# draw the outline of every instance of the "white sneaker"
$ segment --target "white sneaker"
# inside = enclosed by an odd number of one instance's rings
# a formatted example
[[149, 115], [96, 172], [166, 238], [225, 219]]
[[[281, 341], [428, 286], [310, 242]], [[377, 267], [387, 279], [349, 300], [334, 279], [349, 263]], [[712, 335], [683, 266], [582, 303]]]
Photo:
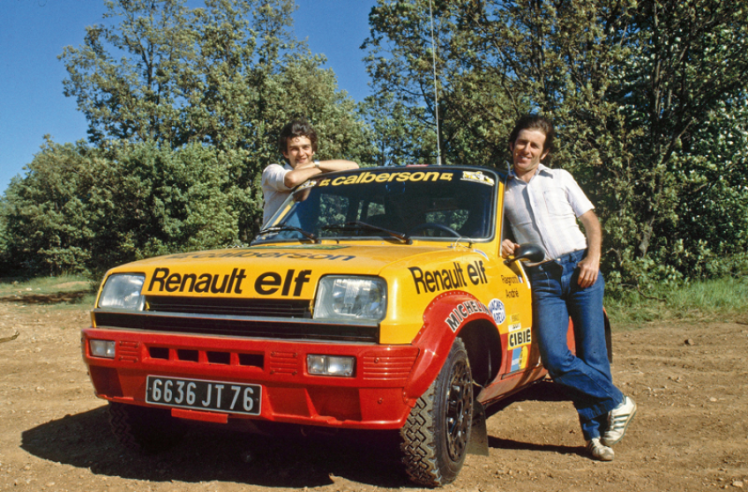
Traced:
[[593, 458], [600, 461], [612, 461], [614, 458], [614, 450], [610, 447], [603, 445], [600, 438], [594, 438], [587, 442], [587, 448]]
[[629, 396], [624, 396], [624, 400], [614, 409], [608, 413], [608, 428], [604, 433], [601, 439], [602, 444], [606, 446], [613, 446], [622, 440], [628, 426], [635, 416], [637, 408], [636, 404]]

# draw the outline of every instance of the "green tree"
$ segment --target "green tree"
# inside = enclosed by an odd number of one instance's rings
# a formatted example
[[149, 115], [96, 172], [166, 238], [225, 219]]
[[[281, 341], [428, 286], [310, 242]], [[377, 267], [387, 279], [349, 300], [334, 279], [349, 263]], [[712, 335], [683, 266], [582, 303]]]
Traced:
[[97, 182], [88, 190], [90, 217], [96, 233], [91, 243], [92, 257], [91, 268], [98, 271], [119, 263], [172, 252], [208, 249], [235, 244], [238, 240], [239, 220], [254, 205], [248, 192], [229, 182], [228, 169], [236, 164], [237, 156], [198, 144], [190, 144], [176, 151], [153, 143], [121, 143], [99, 151], [101, 157], [97, 162]]
[[248, 192], [229, 182], [228, 168], [236, 165], [237, 156], [198, 144], [189, 144], [176, 151], [152, 143], [121, 143], [108, 145], [104, 149], [92, 148], [82, 143], [59, 145], [49, 140], [26, 168], [25, 176], [15, 178], [6, 192], [3, 202], [3, 222], [10, 256], [27, 274], [100, 273], [117, 264], [156, 255], [189, 250], [207, 249], [232, 245], [238, 241], [239, 221], [254, 205]]
[[305, 116], [317, 126], [322, 146], [320, 154], [364, 162], [371, 161], [371, 150], [352, 100], [338, 90], [334, 72], [323, 68], [325, 58], [311, 55], [305, 44], [296, 41], [291, 31], [294, 0], [205, 0], [200, 8], [187, 8], [185, 0], [108, 0], [103, 24], [87, 28], [83, 46], [66, 48], [60, 57], [67, 67], [68, 77], [64, 83], [66, 96], [76, 97], [79, 109], [87, 116], [91, 143], [104, 148], [108, 142], [156, 142], [160, 148], [178, 149], [190, 143], [200, 143], [230, 155], [227, 181], [252, 194], [254, 206], [239, 222], [239, 236], [248, 241], [257, 230], [261, 209], [260, 173], [267, 165], [280, 159], [276, 142], [281, 127], [292, 117]]
[[57, 145], [47, 136], [41, 151], [25, 169], [25, 177], [14, 177], [4, 195], [3, 217], [8, 253], [15, 267], [29, 274], [45, 274], [80, 273], [84, 271], [86, 263], [91, 260], [90, 251], [85, 246], [94, 236], [86, 212], [86, 196], [79, 191], [90, 178], [89, 170], [92, 159], [88, 148], [81, 144]]
[[[462, 1], [438, 1], [433, 4], [436, 77], [435, 76], [428, 0], [397, 1], [380, 1], [370, 14], [371, 34], [362, 47], [367, 50], [366, 64], [375, 93], [362, 108], [371, 126], [376, 129], [374, 136], [380, 162], [410, 163], [414, 161], [435, 163], [437, 152], [437, 108], [439, 119], [439, 142], [443, 163], [454, 164], [503, 165], [506, 155], [506, 136], [511, 119], [503, 116], [512, 108], [504, 90], [487, 71], [476, 69], [473, 48], [475, 41], [475, 28], [466, 24], [466, 16], [473, 15], [477, 3]], [[435, 84], [438, 90], [438, 109], [436, 103]]]

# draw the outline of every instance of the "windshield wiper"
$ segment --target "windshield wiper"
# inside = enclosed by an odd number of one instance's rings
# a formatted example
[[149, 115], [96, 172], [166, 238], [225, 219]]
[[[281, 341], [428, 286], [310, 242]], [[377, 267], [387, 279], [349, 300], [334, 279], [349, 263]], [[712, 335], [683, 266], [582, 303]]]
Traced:
[[360, 221], [356, 220], [357, 221], [350, 221], [343, 224], [333, 224], [321, 227], [321, 230], [357, 230], [362, 229], [386, 233], [390, 236], [400, 240], [407, 244], [412, 244], [412, 239], [406, 234], [384, 228]]
[[276, 233], [284, 231], [294, 231], [302, 234], [305, 238], [310, 240], [314, 243], [319, 243], [320, 241], [315, 235], [295, 226], [285, 225], [275, 226], [264, 229], [259, 231], [258, 235], [261, 235], [271, 233]]

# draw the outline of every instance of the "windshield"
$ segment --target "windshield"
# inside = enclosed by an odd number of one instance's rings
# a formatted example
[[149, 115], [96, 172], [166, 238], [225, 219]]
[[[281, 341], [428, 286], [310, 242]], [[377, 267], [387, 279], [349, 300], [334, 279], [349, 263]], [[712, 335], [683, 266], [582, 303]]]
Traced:
[[493, 171], [452, 167], [422, 168], [387, 168], [365, 169], [326, 176], [309, 181], [294, 191], [292, 206], [282, 218], [260, 234], [257, 239], [262, 242], [273, 240], [313, 240], [343, 238], [385, 238], [407, 242], [412, 238], [424, 238], [450, 240], [461, 238], [476, 240], [490, 239], [494, 235], [496, 193], [498, 176]]

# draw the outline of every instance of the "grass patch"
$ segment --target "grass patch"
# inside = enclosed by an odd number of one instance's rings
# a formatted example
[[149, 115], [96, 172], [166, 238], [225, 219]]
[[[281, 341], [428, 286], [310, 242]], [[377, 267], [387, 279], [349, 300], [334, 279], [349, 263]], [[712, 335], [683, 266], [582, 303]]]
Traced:
[[60, 276], [58, 277], [45, 277], [26, 280], [12, 279], [0, 279], [0, 302], [10, 302], [34, 305], [57, 305], [61, 307], [68, 306], [93, 305], [95, 298], [96, 290], [98, 286], [87, 277], [77, 276]]
[[606, 309], [613, 323], [632, 325], [657, 321], [748, 321], [748, 277], [744, 276], [738, 278], [728, 277], [720, 279], [689, 283], [676, 287], [660, 285], [641, 293], [637, 292], [630, 292], [616, 299], [605, 299]]

